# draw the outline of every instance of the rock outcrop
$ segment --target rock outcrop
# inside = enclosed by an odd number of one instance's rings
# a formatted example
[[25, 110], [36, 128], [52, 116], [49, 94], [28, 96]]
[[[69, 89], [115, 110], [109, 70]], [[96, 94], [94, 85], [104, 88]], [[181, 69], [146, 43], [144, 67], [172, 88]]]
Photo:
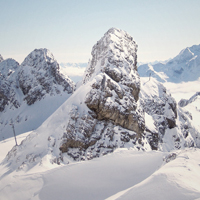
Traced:
[[46, 94], [54, 95], [59, 94], [63, 91], [70, 93], [72, 93], [74, 88], [73, 82], [68, 78], [64, 77], [59, 71], [59, 65], [49, 50], [45, 49], [36, 49], [28, 55], [22, 63], [21, 65], [21, 69], [19, 73], [19, 86], [25, 96], [24, 100], [26, 100], [27, 104], [30, 105], [34, 103], [35, 101], [40, 100]]
[[19, 70], [19, 63], [17, 62], [13, 59], [7, 59], [0, 62], [0, 86], [1, 84], [0, 91], [0, 112], [4, 111], [6, 105], [10, 104], [11, 108], [13, 105], [16, 109], [17, 108], [20, 106], [19, 98], [17, 96], [18, 85], [17, 82], [17, 74]]
[[[85, 152], [90, 152], [90, 158], [101, 155], [101, 152], [107, 153], [113, 151], [116, 147], [123, 146], [122, 143], [126, 143], [132, 141], [132, 146], [138, 142], [141, 144], [144, 128], [144, 118], [142, 109], [141, 109], [139, 100], [140, 82], [137, 70], [137, 45], [131, 36], [121, 30], [112, 28], [94, 46], [92, 50], [92, 59], [87, 69], [83, 80], [83, 84], [90, 84], [91, 89], [86, 95], [85, 104], [91, 110], [85, 115], [80, 115], [78, 109], [72, 112], [74, 116], [71, 119], [67, 127], [62, 146], [60, 148], [63, 153], [66, 152], [75, 159], [86, 159]], [[75, 148], [76, 150], [76, 155], [72, 155]], [[120, 139], [115, 135], [120, 134]]]
[[[177, 106], [176, 102], [170, 94], [162, 84], [153, 78], [141, 78], [141, 90], [140, 97], [145, 113], [145, 129], [144, 134], [151, 147], [153, 150], [170, 151], [175, 149], [179, 149], [189, 147], [200, 147], [200, 134], [198, 131], [198, 126], [196, 122], [193, 125], [193, 118], [191, 113], [187, 109], [181, 108], [193, 102], [198, 100], [198, 93], [192, 97], [188, 100], [181, 100]], [[195, 105], [193, 107], [195, 112], [199, 112]], [[196, 113], [193, 114], [197, 116]], [[196, 128], [194, 125], [196, 124]]]
[[[144, 108], [145, 114], [151, 116], [153, 120], [153, 124], [156, 128], [152, 130], [150, 130], [147, 125], [145, 130], [146, 134], [146, 136], [153, 150], [157, 150], [159, 148], [159, 144], [162, 143], [162, 139], [166, 133], [166, 129], [172, 129], [176, 127], [177, 111], [177, 106], [176, 102], [167, 91], [165, 87], [160, 83], [153, 78], [152, 77], [149, 81], [149, 78], [142, 78], [141, 85], [142, 83], [140, 96], [143, 108]], [[146, 122], [146, 126], [148, 123], [149, 122]]]
[[[12, 131], [10, 124], [11, 120], [15, 125], [16, 130], [16, 134], [18, 134], [38, 128], [46, 118], [50, 115], [72, 94], [75, 87], [73, 81], [68, 77], [61, 74], [59, 70], [59, 65], [52, 55], [49, 50], [45, 49], [36, 49], [27, 56], [24, 61], [21, 65], [13, 59], [7, 59], [0, 62], [0, 134], [0, 140], [13, 136]], [[48, 110], [46, 108], [49, 102], [53, 103]], [[39, 102], [38, 107], [34, 104]], [[31, 107], [33, 104], [35, 108]], [[44, 99], [48, 99], [48, 101]]]

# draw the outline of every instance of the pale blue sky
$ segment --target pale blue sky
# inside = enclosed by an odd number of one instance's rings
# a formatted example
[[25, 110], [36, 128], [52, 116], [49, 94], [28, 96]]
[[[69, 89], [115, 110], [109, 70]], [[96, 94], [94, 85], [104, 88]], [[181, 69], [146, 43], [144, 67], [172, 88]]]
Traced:
[[127, 31], [134, 38], [138, 45], [138, 61], [143, 62], [158, 60], [165, 60], [176, 55], [184, 48], [196, 44], [200, 44], [200, 0], [69, 0], [0, 0], [0, 54], [5, 58], [12, 57], [21, 63], [27, 55], [36, 48], [48, 48], [54, 55], [58, 62], [87, 62], [90, 57], [92, 47], [103, 35], [109, 28], [114, 27]]

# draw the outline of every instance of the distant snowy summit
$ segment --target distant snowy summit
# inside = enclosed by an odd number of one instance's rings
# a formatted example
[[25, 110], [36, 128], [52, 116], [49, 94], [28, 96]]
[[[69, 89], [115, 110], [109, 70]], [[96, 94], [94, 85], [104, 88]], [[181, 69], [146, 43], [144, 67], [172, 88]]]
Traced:
[[154, 64], [147, 64], [141, 65], [138, 67], [138, 71], [141, 77], [147, 77], [151, 76], [162, 82], [166, 82], [166, 81], [170, 82], [174, 82], [176, 83], [184, 81], [184, 82], [197, 80], [200, 76], [200, 45], [194, 45], [194, 46], [183, 49], [175, 58], [171, 59], [166, 62], [162, 62]]
[[[52, 108], [56, 109], [59, 106], [55, 103], [56, 106], [52, 105], [51, 106], [48, 111], [44, 108], [46, 107], [40, 105], [45, 99], [50, 97], [61, 96], [65, 94], [69, 96], [73, 91], [75, 87], [73, 81], [66, 76], [62, 75], [59, 70], [59, 65], [55, 59], [50, 51], [46, 49], [36, 49], [28, 55], [20, 66], [14, 59], [7, 59], [0, 62], [0, 108], [0, 139], [9, 137], [12, 135], [12, 131], [10, 127], [11, 120], [15, 124], [17, 134], [23, 133], [25, 131], [31, 130], [36, 128], [53, 112]], [[34, 107], [31, 105], [34, 105], [35, 109], [31, 110]], [[38, 107], [36, 106], [33, 104], [38, 104]], [[63, 99], [60, 103], [63, 103]], [[40, 123], [39, 118], [41, 121]]]

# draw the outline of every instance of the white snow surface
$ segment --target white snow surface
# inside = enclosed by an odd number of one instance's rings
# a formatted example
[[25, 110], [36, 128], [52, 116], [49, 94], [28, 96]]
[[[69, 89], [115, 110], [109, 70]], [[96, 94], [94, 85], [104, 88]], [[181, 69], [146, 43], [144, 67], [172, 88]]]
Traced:
[[[192, 148], [191, 149], [179, 150], [172, 153], [177, 155], [170, 160], [165, 159], [173, 154], [153, 151], [147, 152], [137, 151], [130, 149], [117, 149], [114, 153], [88, 161], [84, 161], [61, 166], [55, 165], [48, 165], [45, 167], [34, 167], [36, 168], [26, 172], [23, 171], [8, 173], [9, 168], [4, 166], [0, 165], [0, 199], [13, 200], [17, 199], [24, 200], [30, 199], [35, 200], [52, 200], [56, 199], [60, 200], [65, 199], [75, 200], [106, 199], [110, 200], [119, 199], [134, 199], [165, 200], [170, 199], [179, 200], [198, 199], [200, 195], [200, 161], [199, 163], [200, 150]], [[8, 148], [14, 144], [14, 138], [0, 142], [0, 147], [6, 150], [0, 152], [0, 160], [4, 157]], [[26, 136], [23, 134], [17, 137], [22, 137]]]

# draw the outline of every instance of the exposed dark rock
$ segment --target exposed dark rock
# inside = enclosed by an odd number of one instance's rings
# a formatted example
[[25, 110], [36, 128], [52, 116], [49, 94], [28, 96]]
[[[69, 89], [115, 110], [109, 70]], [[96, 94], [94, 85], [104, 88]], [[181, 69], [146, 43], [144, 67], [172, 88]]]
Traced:
[[60, 148], [61, 152], [65, 152], [76, 160], [90, 159], [113, 151], [116, 147], [124, 147], [127, 143], [131, 143], [132, 146], [139, 144], [143, 146], [142, 142], [144, 127], [145, 129], [143, 111], [140, 105], [139, 99], [140, 83], [136, 65], [137, 59], [136, 55], [137, 49], [137, 45], [127, 33], [118, 29], [110, 29], [94, 46], [92, 50], [92, 59], [87, 69], [83, 80], [83, 84], [90, 84], [91, 90], [86, 94], [85, 103], [90, 110], [89, 112], [83, 115], [79, 112], [78, 108], [74, 108], [70, 113], [70, 119], [67, 126], [66, 132], [63, 136], [63, 140]]

